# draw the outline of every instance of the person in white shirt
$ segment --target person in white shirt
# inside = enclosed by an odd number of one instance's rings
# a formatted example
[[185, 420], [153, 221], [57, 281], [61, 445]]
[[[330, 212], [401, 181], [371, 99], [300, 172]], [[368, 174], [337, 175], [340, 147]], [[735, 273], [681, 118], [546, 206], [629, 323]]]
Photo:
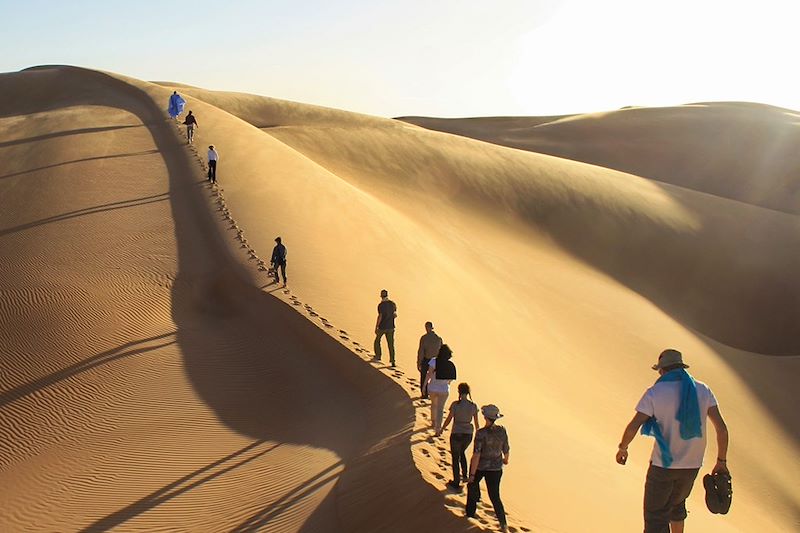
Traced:
[[717, 444], [717, 461], [711, 473], [729, 473], [727, 465], [728, 431], [719, 409], [715, 396], [707, 385], [692, 378], [685, 369], [689, 366], [683, 363], [682, 355], [678, 350], [667, 349], [660, 354], [657, 364], [651, 367], [659, 372], [660, 377], [654, 385], [647, 390], [637, 405], [635, 415], [625, 429], [616, 454], [616, 462], [624, 466], [628, 457], [628, 446], [643, 425], [642, 433], [656, 438], [645, 483], [644, 510], [645, 533], [683, 533], [687, 513], [685, 504], [703, 461], [706, 445], [707, 419], [710, 419], [715, 429]]
[[442, 431], [443, 415], [445, 404], [449, 395], [449, 388], [450, 384], [456, 377], [456, 368], [451, 360], [452, 352], [447, 344], [443, 344], [440, 348], [437, 357], [430, 360], [428, 372], [426, 380], [426, 389], [431, 401], [431, 420], [434, 431], [439, 435]]
[[219, 155], [212, 144], [211, 146], [210, 144], [208, 152], [208, 179], [212, 184], [216, 182], [216, 173], [217, 163], [219, 159]]

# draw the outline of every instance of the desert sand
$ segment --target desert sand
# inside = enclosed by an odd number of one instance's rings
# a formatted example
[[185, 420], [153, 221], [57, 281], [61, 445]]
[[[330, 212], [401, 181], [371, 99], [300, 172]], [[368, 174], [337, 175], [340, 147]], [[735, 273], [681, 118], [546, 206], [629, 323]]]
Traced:
[[[572, 532], [641, 530], [641, 495], [652, 439], [636, 438], [627, 467], [614, 463], [615, 445], [641, 394], [656, 378], [650, 366], [665, 346], [682, 349], [694, 375], [712, 386], [731, 431], [729, 462], [735, 485], [734, 508], [724, 518], [706, 512], [699, 485], [690, 499], [689, 531], [791, 531], [800, 528], [797, 395], [800, 243], [797, 155], [778, 140], [798, 138], [795, 113], [741, 104], [707, 104], [677, 109], [625, 110], [604, 115], [530, 119], [392, 120], [246, 94], [218, 92], [71, 67], [43, 67], [0, 75], [0, 348], [0, 531], [477, 531], [497, 524], [486, 506], [477, 521], [463, 518], [463, 496], [443, 492], [450, 466], [445, 439], [433, 439], [417, 388], [416, 345], [428, 319], [454, 350], [460, 380], [471, 383], [475, 402], [501, 406], [513, 453], [503, 479], [503, 495], [514, 531]], [[398, 370], [369, 363], [378, 293], [384, 287], [398, 306]], [[200, 122], [193, 147], [187, 146], [180, 127], [166, 117], [167, 98], [177, 88]], [[259, 261], [268, 261], [277, 234], [288, 247], [288, 288], [272, 285]], [[211, 143], [219, 150], [218, 189], [209, 188], [203, 177], [205, 147]], [[713, 464], [713, 436], [705, 458]], [[677, 139], [653, 149], [659, 139]]]

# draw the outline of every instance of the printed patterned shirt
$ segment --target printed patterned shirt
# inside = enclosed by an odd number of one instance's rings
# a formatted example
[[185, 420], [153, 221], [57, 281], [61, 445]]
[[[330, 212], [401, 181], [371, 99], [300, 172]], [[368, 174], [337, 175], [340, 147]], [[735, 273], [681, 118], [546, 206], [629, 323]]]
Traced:
[[478, 470], [495, 471], [502, 470], [503, 464], [503, 453], [507, 454], [510, 450], [508, 437], [505, 427], [494, 424], [492, 426], [479, 429], [476, 434], [474, 445], [473, 453], [480, 453], [480, 457], [478, 466]]

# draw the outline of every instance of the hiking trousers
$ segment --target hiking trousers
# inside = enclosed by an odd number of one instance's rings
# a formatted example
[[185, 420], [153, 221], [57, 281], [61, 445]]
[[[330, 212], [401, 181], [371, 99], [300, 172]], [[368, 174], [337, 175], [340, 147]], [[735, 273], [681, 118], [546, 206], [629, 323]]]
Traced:
[[284, 261], [282, 262], [277, 262], [273, 263], [275, 271], [276, 281], [277, 283], [280, 279], [280, 274], [282, 273], [284, 285], [287, 283], [286, 268], [287, 263]]
[[450, 447], [452, 459], [453, 483], [461, 485], [461, 474], [468, 475], [468, 465], [466, 455], [466, 451], [472, 440], [472, 433], [451, 433], [450, 440]]
[[422, 363], [419, 370], [420, 374], [420, 382], [421, 398], [427, 398], [428, 396], [427, 388], [425, 384], [427, 379], [427, 375], [429, 367], [429, 364], [431, 359], [423, 358]]
[[679, 522], [685, 520], [687, 516], [685, 501], [690, 494], [699, 469], [668, 469], [655, 466], [651, 464], [647, 473], [644, 498], [644, 533], [670, 533], [669, 521]]
[[215, 160], [209, 160], [208, 163], [208, 180], [213, 183], [217, 182], [216, 181], [216, 173], [217, 161]]
[[482, 470], [478, 469], [476, 473], [473, 482], [467, 484], [467, 492], [466, 515], [469, 517], [475, 517], [477, 507], [477, 503], [480, 495], [480, 488], [479, 484], [482, 478], [486, 480], [487, 491], [498, 520], [501, 525], [506, 525], [506, 517], [503, 504], [500, 498], [500, 494], [499, 489], [502, 476], [502, 470]]
[[381, 343], [381, 339], [385, 334], [389, 350], [390, 362], [393, 366], [395, 364], [394, 329], [383, 330], [379, 328], [376, 332], [376, 337], [374, 343], [374, 350], [376, 358], [380, 359], [382, 355]]

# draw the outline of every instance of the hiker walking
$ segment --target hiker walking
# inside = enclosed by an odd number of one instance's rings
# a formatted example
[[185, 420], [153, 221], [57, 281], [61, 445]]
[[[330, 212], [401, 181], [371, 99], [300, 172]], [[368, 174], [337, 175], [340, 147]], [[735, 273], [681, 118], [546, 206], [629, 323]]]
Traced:
[[210, 145], [208, 151], [208, 179], [212, 184], [216, 183], [216, 173], [217, 163], [219, 159], [219, 154], [215, 149], [213, 145]]
[[475, 517], [478, 501], [480, 497], [480, 481], [485, 478], [488, 493], [500, 525], [501, 531], [507, 531], [507, 523], [503, 504], [500, 497], [500, 486], [503, 470], [503, 466], [508, 464], [510, 452], [509, 442], [506, 429], [495, 422], [503, 416], [496, 405], [490, 404], [480, 408], [486, 424], [476, 432], [473, 453], [471, 458], [467, 489], [466, 516]]
[[194, 134], [194, 130], [198, 125], [196, 118], [193, 114], [191, 110], [190, 110], [187, 115], [183, 123], [183, 124], [187, 126], [187, 140], [188, 144], [192, 144]]
[[456, 378], [456, 368], [454, 364], [451, 360], [452, 356], [452, 352], [450, 348], [447, 344], [442, 344], [436, 358], [430, 360], [428, 373], [426, 379], [426, 387], [430, 398], [431, 420], [434, 429], [437, 435], [440, 435], [442, 431], [442, 423], [444, 408], [446, 402], [449, 395], [449, 390], [450, 382]]
[[450, 448], [452, 459], [453, 480], [445, 484], [450, 488], [457, 491], [461, 489], [462, 474], [465, 482], [468, 477], [468, 467], [466, 455], [466, 451], [472, 440], [474, 428], [478, 428], [478, 407], [471, 399], [470, 388], [467, 383], [459, 383], [458, 388], [459, 398], [450, 405], [449, 412], [440, 432], [436, 432], [438, 437], [453, 420], [453, 427], [450, 437]]
[[628, 447], [641, 426], [643, 435], [655, 436], [655, 440], [645, 484], [644, 507], [644, 533], [671, 533], [684, 532], [684, 522], [687, 516], [685, 501], [689, 494], [702, 463], [706, 445], [706, 418], [710, 419], [715, 429], [717, 444], [717, 460], [711, 474], [727, 474], [728, 429], [719, 410], [716, 398], [707, 385], [694, 379], [686, 370], [689, 366], [683, 363], [681, 352], [668, 348], [660, 354], [656, 365], [652, 367], [660, 376], [656, 383], [646, 391], [636, 407], [636, 413], [625, 429], [616, 454], [616, 462], [624, 466], [628, 457]]
[[375, 355], [372, 361], [380, 361], [382, 356], [381, 343], [381, 337], [386, 336], [389, 352], [390, 362], [392, 367], [396, 367], [394, 341], [395, 323], [395, 319], [397, 315], [397, 307], [395, 303], [388, 298], [388, 291], [384, 289], [380, 291], [381, 301], [377, 307], [377, 317], [375, 329], [374, 351]]
[[273, 249], [271, 260], [275, 273], [276, 283], [280, 281], [281, 272], [283, 276], [283, 285], [287, 285], [286, 266], [287, 249], [282, 243], [281, 237], [275, 237], [276, 246]]
[[420, 380], [421, 398], [428, 399], [428, 393], [425, 384], [430, 360], [436, 357], [442, 344], [442, 339], [433, 331], [434, 327], [431, 321], [424, 323], [426, 333], [422, 335], [420, 339], [417, 357], [417, 367], [420, 373]]
[[170, 97], [168, 103], [168, 113], [171, 118], [175, 119], [182, 113], [185, 105], [185, 101], [175, 90]]

